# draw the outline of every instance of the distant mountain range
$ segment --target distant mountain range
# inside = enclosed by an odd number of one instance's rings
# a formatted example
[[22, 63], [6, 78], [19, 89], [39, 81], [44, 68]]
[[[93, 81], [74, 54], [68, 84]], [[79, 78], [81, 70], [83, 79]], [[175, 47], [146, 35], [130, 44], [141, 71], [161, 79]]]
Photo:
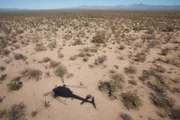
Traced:
[[13, 8], [1, 9], [0, 7], [0, 12], [6, 12], [10, 11], [8, 12], [17, 11], [29, 11], [44, 10], [165, 10], [169, 11], [176, 10], [180, 11], [180, 5], [149, 5], [140, 3], [140, 4], [124, 5], [110, 6], [106, 6], [90, 5], [83, 5], [75, 7], [64, 8], [56, 9], [35, 9], [37, 10], [31, 9], [23, 9]]

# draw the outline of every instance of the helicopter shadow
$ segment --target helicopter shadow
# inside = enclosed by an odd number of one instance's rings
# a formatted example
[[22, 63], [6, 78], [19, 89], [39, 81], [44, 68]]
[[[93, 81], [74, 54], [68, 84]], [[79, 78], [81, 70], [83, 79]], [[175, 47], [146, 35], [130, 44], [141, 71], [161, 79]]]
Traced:
[[92, 104], [95, 109], [96, 109], [95, 99], [93, 96], [91, 100], [88, 100], [87, 96], [86, 98], [84, 98], [75, 94], [73, 94], [73, 92], [67, 87], [65, 86], [67, 85], [62, 85], [64, 86], [59, 86], [53, 89], [54, 97], [57, 98], [61, 97], [66, 98], [71, 98], [73, 100], [74, 99], [79, 100], [82, 102], [79, 104], [83, 105], [84, 103], [88, 103]]

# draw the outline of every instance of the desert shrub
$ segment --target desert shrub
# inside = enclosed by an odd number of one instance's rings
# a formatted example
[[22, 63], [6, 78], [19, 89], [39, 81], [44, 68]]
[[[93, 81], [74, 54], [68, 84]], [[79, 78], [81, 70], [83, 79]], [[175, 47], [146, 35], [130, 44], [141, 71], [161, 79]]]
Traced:
[[139, 53], [134, 56], [134, 60], [138, 62], [144, 62], [146, 60], [146, 56], [145, 53], [141, 52], [142, 53]]
[[149, 42], [148, 45], [149, 48], [155, 48], [158, 44], [159, 46], [159, 42], [155, 40], [153, 40]]
[[168, 48], [165, 48], [161, 50], [161, 55], [166, 56], [168, 54], [169, 50]]
[[10, 90], [14, 91], [19, 90], [22, 86], [23, 84], [20, 80], [21, 77], [17, 76], [19, 77], [16, 77], [12, 80], [11, 81], [7, 86], [9, 89]]
[[56, 41], [53, 41], [48, 44], [48, 48], [52, 49], [51, 50], [57, 47], [57, 45]]
[[128, 93], [122, 93], [122, 101], [124, 105], [125, 105], [128, 110], [131, 109], [135, 109], [142, 105], [142, 102], [140, 98], [138, 98], [140, 97], [135, 94], [130, 92], [126, 92]]
[[18, 104], [14, 104], [11, 108], [12, 109], [8, 110], [7, 117], [9, 120], [25, 120], [25, 116], [26, 108], [24, 104], [22, 103]]
[[122, 85], [124, 82], [124, 77], [120, 74], [115, 74], [110, 77], [112, 79], [109, 81], [104, 81], [106, 82], [100, 81], [99, 83], [99, 87], [98, 85], [99, 90], [108, 94], [109, 96], [109, 97], [113, 98], [117, 98], [117, 94], [118, 90], [122, 89], [123, 86]]
[[174, 30], [173, 26], [167, 26], [161, 30], [163, 31], [161, 32], [173, 32]]
[[176, 77], [177, 78], [170, 78], [170, 79], [173, 83], [177, 83], [176, 84], [180, 82], [180, 78]]
[[151, 68], [157, 72], [162, 73], [163, 73], [167, 70], [166, 69], [160, 65], [156, 65], [156, 68]]
[[120, 113], [120, 117], [123, 119], [121, 120], [133, 120], [131, 116], [127, 114], [123, 113], [121, 115]]
[[83, 60], [85, 62], [89, 61], [88, 60], [88, 57], [84, 57]]
[[76, 60], [77, 59], [77, 55], [74, 55], [69, 58], [71, 60]]
[[27, 57], [22, 54], [18, 53], [17, 52], [14, 56], [15, 59], [17, 60], [21, 60], [21, 59], [25, 60]]
[[165, 110], [173, 107], [174, 105], [173, 101], [171, 100], [173, 99], [168, 98], [170, 97], [160, 95], [158, 94], [151, 94], [150, 100], [151, 100], [153, 104], [157, 107], [164, 108]]
[[72, 37], [72, 35], [68, 34], [66, 34], [66, 36], [65, 34], [63, 38], [66, 40], [70, 40]]
[[128, 74], [135, 74], [136, 72], [136, 68], [135, 67], [130, 65], [130, 66], [124, 68], [125, 72]]
[[154, 33], [154, 29], [152, 28], [148, 28], [146, 32], [148, 34], [153, 34]]
[[41, 44], [37, 43], [39, 44], [36, 44], [35, 49], [37, 52], [45, 51], [46, 49], [46, 47]]
[[7, 56], [8, 55], [12, 52], [7, 49], [4, 49], [3, 51], [3, 55]]
[[76, 39], [76, 41], [75, 39], [72, 45], [82, 45], [83, 43], [80, 39]]
[[6, 67], [0, 65], [0, 71], [4, 71], [6, 68]]
[[140, 80], [144, 80], [142, 81], [149, 79], [151, 75], [152, 76], [156, 76], [157, 74], [155, 73], [159, 72], [163, 73], [165, 71], [162, 66], [162, 68], [160, 67], [156, 67], [158, 68], [151, 68], [148, 70], [143, 70], [142, 76], [138, 78], [140, 78]]
[[129, 80], [128, 83], [133, 85], [137, 85], [137, 81], [135, 80]]
[[97, 47], [87, 47], [85, 48], [81, 51], [86, 52], [90, 52], [94, 53], [98, 52], [98, 51]]
[[8, 45], [8, 41], [4, 39], [4, 38], [0, 36], [0, 49], [4, 48]]
[[80, 57], [85, 57], [86, 55], [86, 53], [82, 51], [80, 51], [78, 55]]
[[67, 70], [65, 66], [61, 65], [54, 71], [54, 72], [56, 76], [63, 78], [64, 76], [67, 72]]
[[94, 43], [105, 43], [106, 39], [105, 34], [104, 32], [97, 32], [93, 38], [92, 41]]
[[107, 56], [103, 55], [101, 57], [100, 55], [97, 59], [96, 58], [94, 63], [97, 65], [102, 64], [107, 60]]
[[59, 66], [60, 62], [51, 60], [50, 63], [50, 67], [53, 68]]
[[38, 81], [41, 75], [42, 75], [42, 71], [41, 71], [37, 69], [28, 69], [28, 76], [31, 78], [36, 78]]
[[37, 115], [38, 111], [36, 110], [31, 112], [31, 116], [34, 117]]
[[42, 61], [44, 63], [46, 63], [50, 61], [51, 59], [48, 57], [44, 57]]
[[170, 114], [171, 112], [170, 117], [171, 118], [174, 120], [180, 120], [180, 108], [173, 108], [172, 110], [171, 108]]
[[0, 119], [2, 119], [7, 113], [7, 111], [5, 110], [1, 110], [0, 108]]
[[59, 58], [63, 58], [65, 56], [61, 53], [59, 53], [58, 56]]
[[121, 44], [119, 47], [120, 50], [124, 50], [126, 48], [125, 45]]

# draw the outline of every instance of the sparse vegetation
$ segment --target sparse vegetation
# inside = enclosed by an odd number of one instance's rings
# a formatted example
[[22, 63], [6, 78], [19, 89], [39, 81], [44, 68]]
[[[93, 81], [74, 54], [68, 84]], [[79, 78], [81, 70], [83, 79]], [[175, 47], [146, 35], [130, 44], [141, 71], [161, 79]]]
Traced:
[[[60, 99], [56, 97], [59, 102], [66, 102], [69, 107], [60, 105], [62, 110], [65, 108], [66, 113], [72, 106], [78, 109], [78, 113], [84, 118], [82, 110], [77, 108], [76, 101], [67, 100], [74, 97], [79, 100], [84, 98], [85, 94], [92, 94], [90, 99], [84, 102], [92, 107], [91, 102], [95, 108], [95, 103], [100, 111], [93, 111], [96, 115], [92, 119], [120, 119], [124, 120], [141, 119], [146, 119], [150, 120], [155, 119], [179, 120], [180, 102], [179, 103], [180, 83], [179, 74], [180, 60], [180, 45], [180, 11], [174, 11], [113, 11], [104, 10], [86, 11], [53, 11], [10, 12], [0, 12], [0, 89], [1, 93], [0, 100], [0, 119], [5, 120], [16, 120], [42, 119], [53, 119], [58, 117], [48, 114], [48, 110], [41, 109], [50, 109], [53, 113], [56, 109], [56, 102], [50, 98], [53, 88], [62, 88], [61, 92], [69, 89], [74, 95], [66, 93], [68, 99], [64, 101], [63, 97], [59, 95]], [[22, 114], [21, 110], [15, 110], [11, 108], [12, 102], [23, 101], [27, 103], [28, 113], [25, 119], [25, 112]], [[103, 114], [100, 109], [113, 107], [108, 114]], [[37, 80], [43, 79], [40, 81], [29, 81], [30, 78]], [[44, 92], [48, 92], [46, 97], [41, 96]], [[84, 89], [77, 89], [72, 87], [88, 88], [88, 90]], [[124, 109], [125, 107], [130, 111], [124, 110], [118, 112], [119, 109]], [[68, 119], [65, 113], [60, 116]], [[27, 93], [29, 98], [23, 98]], [[143, 111], [145, 108], [152, 108], [149, 110]], [[73, 112], [70, 119], [75, 117]], [[97, 96], [101, 91], [103, 95]], [[110, 100], [105, 100], [108, 95]], [[109, 110], [104, 109], [103, 113]], [[99, 89], [94, 89], [96, 85]], [[19, 77], [12, 78], [14, 75]], [[33, 105], [28, 103], [32, 101]], [[33, 70], [28, 68], [34, 67]], [[57, 80], [62, 79], [62, 82]], [[99, 100], [103, 101], [100, 104]], [[66, 66], [62, 65], [64, 62]], [[140, 107], [142, 104], [142, 110]], [[90, 112], [90, 116], [93, 114]]]

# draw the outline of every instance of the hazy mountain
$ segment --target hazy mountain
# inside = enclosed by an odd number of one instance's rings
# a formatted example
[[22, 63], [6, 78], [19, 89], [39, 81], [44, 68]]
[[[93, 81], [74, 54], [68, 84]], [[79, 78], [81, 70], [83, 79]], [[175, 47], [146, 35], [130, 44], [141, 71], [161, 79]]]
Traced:
[[[140, 4], [124, 5], [110, 6], [106, 6], [90, 5], [83, 5], [75, 7], [66, 8], [54, 9], [50, 9], [53, 10], [178, 10], [179, 12], [180, 8], [180, 5], [148, 5], [140, 3]], [[31, 10], [29, 9], [21, 9], [13, 8], [1, 9], [0, 7], [0, 10], [1, 12], [6, 11], [32, 11], [32, 8]], [[40, 8], [39, 10], [41, 10]]]
[[124, 6], [126, 5], [109, 6], [92, 6], [84, 5], [72, 8], [69, 9], [105, 9], [109, 10], [107, 9], [112, 10], [180, 10], [180, 5], [154, 5], [138, 4], [131, 4], [133, 5], [128, 5]]

